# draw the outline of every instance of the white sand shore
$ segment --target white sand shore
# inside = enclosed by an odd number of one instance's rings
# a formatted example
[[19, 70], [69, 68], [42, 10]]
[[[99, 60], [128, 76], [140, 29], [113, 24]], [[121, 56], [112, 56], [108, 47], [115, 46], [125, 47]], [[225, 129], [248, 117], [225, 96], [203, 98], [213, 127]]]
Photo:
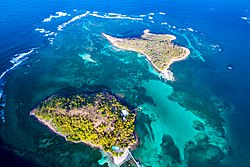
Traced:
[[123, 163], [127, 161], [129, 157], [128, 158], [129, 153], [128, 155], [128, 150], [125, 150], [124, 154], [122, 156], [114, 157], [113, 158], [113, 163], [117, 165], [117, 166], [121, 166]]

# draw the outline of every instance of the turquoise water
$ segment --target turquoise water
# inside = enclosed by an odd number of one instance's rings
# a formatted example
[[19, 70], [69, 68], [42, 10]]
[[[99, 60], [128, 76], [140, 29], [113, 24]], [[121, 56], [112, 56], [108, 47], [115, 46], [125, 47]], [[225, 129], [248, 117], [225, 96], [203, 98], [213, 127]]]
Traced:
[[[2, 125], [1, 134], [2, 140], [16, 150], [18, 154], [33, 160], [39, 165], [58, 166], [98, 166], [102, 156], [99, 150], [93, 149], [83, 144], [74, 144], [66, 141], [61, 137], [54, 134], [28, 114], [39, 102], [54, 93], [71, 94], [79, 92], [87, 93], [94, 91], [108, 90], [122, 99], [130, 106], [142, 108], [137, 114], [136, 131], [140, 140], [138, 148], [132, 151], [135, 157], [144, 166], [220, 166], [223, 158], [228, 154], [229, 147], [223, 126], [224, 122], [219, 113], [229, 110], [231, 106], [228, 102], [229, 107], [224, 106], [225, 101], [208, 93], [202, 95], [194, 90], [188, 89], [188, 83], [183, 80], [188, 74], [182, 72], [181, 66], [198, 66], [204, 62], [204, 56], [214, 55], [221, 51], [219, 46], [209, 40], [199, 32], [189, 28], [175, 26], [168, 24], [162, 24], [163, 13], [146, 14], [146, 17], [138, 15], [107, 14], [95, 12], [77, 11], [69, 11], [66, 15], [59, 18], [54, 16], [49, 22], [42, 22], [34, 29], [43, 38], [48, 39], [45, 46], [35, 49], [25, 61], [6, 76], [5, 93], [5, 121]], [[126, 51], [115, 48], [101, 35], [102, 32], [119, 37], [139, 37], [146, 28], [155, 33], [170, 33], [177, 36], [176, 43], [188, 47], [192, 52], [188, 59], [174, 64], [172, 70], [176, 78], [176, 83], [166, 81], [155, 71], [143, 55], [133, 52]]]
[[[124, 100], [129, 105], [142, 108], [137, 117], [137, 132], [140, 137], [140, 144], [133, 154], [143, 165], [156, 166], [231, 166], [250, 167], [249, 146], [250, 134], [249, 113], [250, 73], [249, 69], [250, 41], [250, 8], [248, 0], [207, 1], [163, 0], [149, 1], [134, 1], [129, 0], [119, 1], [110, 0], [74, 1], [24, 0], [16, 1], [0, 1], [0, 116], [3, 120], [0, 124], [0, 166], [28, 166], [27, 160], [34, 160], [37, 166], [98, 166], [101, 158], [101, 153], [82, 144], [73, 144], [65, 141], [29, 116], [29, 111], [50, 94], [59, 93], [67, 94], [103, 90], [109, 90]], [[188, 47], [192, 52], [187, 60], [173, 64], [171, 68], [176, 80], [174, 83], [163, 80], [142, 55], [131, 52], [123, 51], [113, 47], [100, 35], [102, 31], [118, 37], [139, 37], [146, 27], [155, 33], [170, 33], [177, 36], [175, 43]], [[232, 70], [227, 69], [228, 64], [236, 68]], [[90, 11], [86, 17], [86, 11]]]

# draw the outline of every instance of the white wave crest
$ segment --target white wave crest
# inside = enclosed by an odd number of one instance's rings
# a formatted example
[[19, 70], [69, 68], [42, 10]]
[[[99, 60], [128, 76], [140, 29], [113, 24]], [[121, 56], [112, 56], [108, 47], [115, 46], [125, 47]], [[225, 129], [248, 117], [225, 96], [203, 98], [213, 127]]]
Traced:
[[15, 58], [13, 58], [9, 61], [14, 64], [18, 62], [19, 60], [28, 55], [32, 53], [35, 49], [36, 48], [31, 48], [33, 49], [29, 49], [31, 50], [25, 53], [16, 54], [14, 57]]
[[40, 28], [36, 28], [35, 31], [37, 31], [41, 33], [48, 33], [49, 31], [44, 30], [46, 29]]
[[46, 33], [44, 36], [48, 37], [49, 36], [55, 36], [55, 32], [49, 32], [50, 33]]
[[239, 17], [244, 20], [249, 24], [250, 24], [250, 17], [244, 17], [246, 16], [242, 17]]
[[160, 15], [166, 15], [166, 13], [164, 12], [159, 12]]
[[247, 17], [241, 17], [241, 19], [245, 20], [249, 20], [248, 19]]
[[44, 34], [44, 36], [47, 36], [45, 37], [50, 36], [55, 36], [56, 33], [51, 31], [48, 31], [42, 28], [36, 28], [35, 31], [37, 31], [41, 33], [42, 34]]
[[63, 29], [64, 28], [69, 24], [73, 22], [82, 18], [83, 17], [85, 17], [91, 12], [87, 11], [86, 13], [73, 17], [72, 19], [62, 24], [57, 27], [58, 31], [62, 31]]
[[147, 15], [154, 15], [154, 13], [150, 13]]
[[113, 16], [111, 15], [116, 16], [121, 16], [121, 14], [115, 13], [108, 13], [108, 15], [110, 15]]
[[194, 29], [190, 28], [185, 28], [188, 30], [192, 32], [194, 32]]
[[48, 18], [46, 18], [42, 21], [45, 22], [50, 22], [52, 19], [57, 18], [63, 17], [66, 16], [71, 16], [67, 13], [61, 12], [56, 12], [56, 15], [50, 15], [50, 17]]
[[102, 15], [95, 13], [90, 13], [92, 14], [88, 14], [91, 16], [100, 18], [113, 19], [125, 19], [132, 20], [143, 21], [143, 19], [141, 18], [130, 17], [126, 15], [119, 14], [115, 14], [115, 16], [113, 12], [110, 16], [110, 14], [106, 14]]
[[163, 23], [160, 24], [162, 25], [167, 25], [168, 23], [167, 22], [163, 22]]
[[154, 18], [151, 16], [147, 17], [151, 20]]
[[36, 49], [39, 49], [37, 48], [31, 48], [28, 52], [24, 53], [16, 54], [10, 61], [13, 65], [13, 66], [4, 71], [0, 76], [0, 80], [4, 77], [6, 73], [13, 69], [17, 66], [19, 65], [24, 61], [28, 59], [28, 57], [25, 57], [30, 54]]
[[211, 46], [213, 49], [217, 49], [219, 52], [222, 51], [221, 47], [217, 44], [211, 44]]
[[0, 79], [2, 79], [6, 73], [13, 69], [20, 64], [25, 60], [28, 58], [24, 58], [24, 59], [21, 60], [23, 61], [18, 61], [10, 68], [5, 71], [1, 74]]
[[48, 42], [49, 41], [52, 46], [53, 44], [54, 38], [48, 38]]

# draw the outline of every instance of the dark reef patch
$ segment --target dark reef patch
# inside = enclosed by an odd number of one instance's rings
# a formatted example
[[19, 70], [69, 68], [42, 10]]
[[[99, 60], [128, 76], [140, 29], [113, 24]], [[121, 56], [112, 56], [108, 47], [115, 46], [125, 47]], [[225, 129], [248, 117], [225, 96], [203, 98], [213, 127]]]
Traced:
[[174, 91], [169, 98], [171, 100], [177, 101], [180, 105], [189, 110], [202, 119], [203, 119], [207, 122], [206, 123], [213, 127], [221, 133], [221, 137], [225, 135], [225, 132], [223, 127], [224, 123], [224, 120], [220, 117], [220, 113], [226, 110], [227, 112], [228, 108], [229, 107], [223, 108], [222, 107], [221, 103], [216, 102], [212, 99], [197, 94], [195, 95], [189, 92], [179, 91]]
[[222, 166], [221, 161], [224, 157], [225, 156], [224, 154], [219, 147], [209, 144], [199, 144], [197, 145], [192, 142], [189, 142], [186, 147], [185, 150], [185, 158], [188, 163], [189, 167], [220, 167]]
[[153, 120], [149, 117], [150, 116], [141, 112], [137, 112], [136, 123], [135, 121], [136, 127], [136, 132], [140, 132], [138, 133], [139, 135], [139, 139], [143, 141], [143, 139], [144, 141], [146, 137], [147, 139], [147, 137], [152, 139], [153, 141], [154, 139], [154, 134], [152, 129], [151, 124]]
[[180, 156], [180, 152], [176, 145], [175, 144], [173, 138], [169, 135], [164, 135], [162, 139], [162, 142], [160, 146], [162, 147], [161, 154], [159, 155], [158, 156], [159, 159], [170, 159], [171, 164], [173, 164], [180, 163], [181, 161]]
[[201, 131], [205, 130], [204, 129], [204, 127], [203, 123], [197, 120], [193, 121], [193, 126], [196, 130]]

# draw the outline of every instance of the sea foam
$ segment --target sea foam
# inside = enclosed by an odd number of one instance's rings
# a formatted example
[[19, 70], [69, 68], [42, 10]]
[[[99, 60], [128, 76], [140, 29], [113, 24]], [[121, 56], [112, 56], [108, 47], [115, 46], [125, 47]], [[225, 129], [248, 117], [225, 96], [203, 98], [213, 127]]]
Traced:
[[163, 22], [163, 23], [160, 24], [162, 25], [167, 25], [168, 23], [167, 22]]
[[250, 24], [250, 17], [249, 17], [243, 16], [245, 17], [240, 17], [241, 19], [245, 21], [249, 24]]
[[6, 73], [13, 69], [20, 64], [25, 60], [29, 58], [27, 57], [26, 56], [30, 54], [36, 49], [38, 48], [31, 48], [28, 52], [24, 53], [16, 54], [10, 61], [13, 65], [13, 66], [4, 71], [0, 76], [0, 80], [3, 78]]
[[0, 105], [2, 109], [0, 109], [0, 115], [2, 123], [6, 122], [5, 121], [5, 115], [4, 111], [5, 103], [5, 99], [3, 95], [3, 88], [5, 84], [3, 80], [3, 78], [7, 72], [8, 72], [13, 69], [20, 64], [21, 64], [21, 61], [19, 61], [16, 63], [10, 68], [3, 72], [0, 76], [0, 83], [2, 83], [0, 86]]
[[190, 28], [185, 28], [188, 30], [192, 32], [194, 32], [194, 29]]
[[58, 31], [62, 31], [63, 29], [64, 28], [69, 24], [73, 22], [82, 18], [82, 17], [86, 17], [90, 12], [88, 11], [83, 14], [79, 15], [78, 15], [74, 17], [70, 20], [62, 24], [57, 27]]
[[36, 48], [31, 48], [33, 49], [29, 49], [31, 50], [25, 53], [16, 54], [14, 57], [15, 58], [13, 58], [9, 61], [14, 64], [21, 60], [22, 58], [32, 53]]
[[41, 34], [45, 34], [43, 35], [47, 37], [50, 36], [55, 36], [56, 33], [51, 31], [48, 31], [42, 28], [36, 28], [35, 31], [37, 31], [41, 33]]
[[143, 21], [143, 20], [142, 18], [130, 17], [126, 15], [118, 14], [114, 13], [110, 13], [102, 15], [95, 13], [90, 13], [92, 14], [88, 14], [91, 16], [100, 18], [113, 19], [125, 19], [132, 20]]
[[[16, 54], [10, 61], [13, 65], [2, 73], [0, 76], [0, 106], [3, 107], [5, 106], [3, 95], [3, 88], [5, 84], [5, 81], [4, 83], [3, 78], [6, 74], [7, 73], [11, 70], [12, 70], [19, 65], [24, 61], [28, 59], [27, 55], [31, 54], [35, 49], [38, 49], [36, 48], [31, 48], [28, 52], [24, 53]], [[4, 111], [4, 109], [0, 109], [0, 116], [3, 122], [5, 122]]]
[[63, 17], [66, 16], [70, 16], [70, 14], [62, 12], [56, 12], [56, 15], [50, 15], [50, 17], [49, 18], [45, 18], [43, 21], [44, 22], [50, 22], [52, 19], [57, 18]]
[[248, 20], [248, 17], [241, 17], [241, 19], [246, 20]]

